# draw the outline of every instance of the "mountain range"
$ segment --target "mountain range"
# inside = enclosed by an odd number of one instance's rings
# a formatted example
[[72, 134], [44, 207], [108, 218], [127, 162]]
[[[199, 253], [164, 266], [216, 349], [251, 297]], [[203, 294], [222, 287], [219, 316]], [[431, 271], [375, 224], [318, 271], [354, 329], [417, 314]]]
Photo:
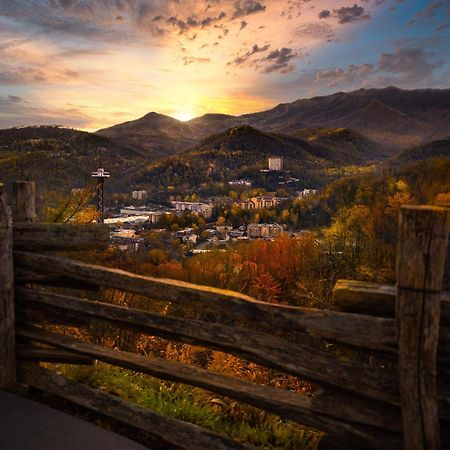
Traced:
[[139, 119], [90, 133], [66, 128], [46, 126], [5, 129], [0, 131], [0, 173], [2, 182], [17, 179], [35, 179], [47, 190], [61, 191], [84, 185], [90, 177], [90, 172], [102, 165], [113, 174], [107, 185], [112, 190], [126, 191], [133, 187], [142, 187], [167, 194], [172, 189], [182, 192], [200, 189], [206, 184], [222, 185], [231, 179], [243, 177], [256, 178], [262, 183], [267, 181], [259, 171], [267, 166], [267, 158], [271, 155], [283, 156], [287, 167], [300, 181], [300, 187], [321, 187], [330, 180], [329, 174], [348, 173], [346, 167], [371, 164], [382, 161], [395, 165], [436, 156], [449, 156], [450, 118], [450, 89], [405, 91], [393, 87], [382, 89], [370, 89], [300, 100], [287, 104], [282, 104], [268, 111], [240, 116], [209, 114], [184, 122], [156, 113], [150, 113]]
[[289, 134], [305, 128], [349, 128], [363, 134], [381, 146], [395, 149], [402, 149], [436, 139], [445, 138], [450, 135], [450, 89], [432, 89], [404, 90], [394, 87], [389, 87], [382, 89], [362, 89], [347, 93], [341, 92], [331, 95], [298, 100], [291, 103], [281, 104], [272, 109], [266, 111], [238, 116], [219, 114], [209, 114], [184, 122], [153, 112], [146, 115], [139, 119], [98, 130], [97, 134], [115, 139], [122, 145], [146, 151], [157, 157], [173, 154], [196, 143], [203, 137], [221, 132], [240, 125], [249, 125], [262, 131], [269, 131], [284, 134]]

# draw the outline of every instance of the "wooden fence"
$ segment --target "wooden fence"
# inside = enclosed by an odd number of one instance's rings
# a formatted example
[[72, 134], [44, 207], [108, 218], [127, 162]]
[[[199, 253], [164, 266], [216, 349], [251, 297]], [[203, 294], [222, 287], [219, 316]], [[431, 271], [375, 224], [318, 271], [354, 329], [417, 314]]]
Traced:
[[[443, 288], [443, 283], [450, 225], [450, 210], [445, 207], [402, 207], [400, 214], [397, 256], [397, 287], [350, 281], [338, 281], [334, 290], [336, 312], [263, 303], [239, 293], [172, 280], [152, 278], [56, 256], [50, 251], [75, 249], [106, 248], [110, 239], [105, 225], [36, 224], [34, 206], [34, 182], [16, 182], [10, 209], [5, 188], [0, 184], [0, 389], [14, 389], [19, 382], [160, 437], [170, 445], [185, 449], [240, 449], [248, 447], [195, 425], [158, 414], [111, 395], [67, 379], [40, 366], [38, 362], [63, 362], [80, 364], [97, 360], [138, 371], [159, 378], [198, 387], [228, 397], [325, 432], [331, 438], [322, 440], [324, 448], [415, 449], [436, 449], [450, 446], [450, 295]], [[311, 397], [226, 376], [190, 365], [108, 348], [49, 331], [48, 323], [83, 327], [99, 323], [222, 351], [317, 384], [318, 388]], [[165, 315], [81, 298], [82, 291], [97, 287], [113, 288], [158, 300], [218, 313], [229, 320], [218, 322]], [[368, 358], [356, 358], [344, 361], [325, 351], [304, 343], [291, 343], [284, 338], [295, 333], [295, 342], [308, 342], [315, 338], [351, 349], [357, 354], [374, 355], [378, 364], [371, 364]], [[64, 295], [55, 292], [54, 287], [68, 287], [79, 295]]]

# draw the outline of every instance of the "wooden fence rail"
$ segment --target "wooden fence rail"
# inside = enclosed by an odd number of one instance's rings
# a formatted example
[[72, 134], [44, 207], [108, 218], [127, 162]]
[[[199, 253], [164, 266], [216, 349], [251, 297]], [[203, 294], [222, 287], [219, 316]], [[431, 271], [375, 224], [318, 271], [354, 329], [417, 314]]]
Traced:
[[[14, 387], [16, 364], [20, 381], [95, 412], [105, 412], [118, 421], [145, 430], [158, 428], [159, 438], [167, 439], [168, 444], [191, 450], [208, 448], [229, 449], [248, 448], [194, 425], [168, 418], [64, 378], [37, 365], [39, 361], [84, 364], [97, 360], [145, 373], [160, 378], [190, 385], [252, 405], [285, 418], [324, 431], [333, 437], [333, 448], [398, 449], [434, 449], [450, 446], [449, 424], [450, 420], [450, 294], [442, 291], [450, 223], [449, 209], [433, 207], [408, 207], [401, 210], [397, 257], [397, 287], [346, 280], [338, 281], [333, 291], [337, 312], [269, 304], [238, 293], [179, 281], [147, 277], [57, 256], [48, 252], [58, 250], [77, 250], [108, 247], [109, 229], [103, 225], [36, 224], [34, 206], [34, 183], [15, 183], [13, 204], [14, 220], [12, 225], [4, 187], [0, 186], [0, 349], [0, 389]], [[221, 351], [318, 384], [314, 396], [307, 396], [277, 388], [259, 385], [181, 363], [114, 350], [49, 331], [48, 325], [74, 326], [88, 330], [100, 324]], [[192, 318], [160, 314], [86, 299], [83, 292], [101, 288], [114, 289], [140, 295], [149, 300], [174, 304], [189, 312]], [[355, 358], [345, 361], [322, 349], [319, 342], [341, 346], [354, 352]], [[214, 312], [215, 322], [205, 320], [204, 310]], [[71, 296], [54, 290], [61, 287], [71, 287]], [[303, 338], [303, 343], [292, 343], [291, 333]], [[369, 362], [368, 355], [375, 355], [376, 364]], [[195, 432], [195, 438], [185, 436]]]
[[[391, 318], [395, 318], [395, 308], [397, 288], [394, 286], [351, 280], [338, 280], [335, 285], [333, 291], [333, 305], [337, 310], [350, 313], [367, 315], [379, 317]], [[450, 292], [444, 291], [440, 293], [441, 311], [441, 325], [450, 326]]]

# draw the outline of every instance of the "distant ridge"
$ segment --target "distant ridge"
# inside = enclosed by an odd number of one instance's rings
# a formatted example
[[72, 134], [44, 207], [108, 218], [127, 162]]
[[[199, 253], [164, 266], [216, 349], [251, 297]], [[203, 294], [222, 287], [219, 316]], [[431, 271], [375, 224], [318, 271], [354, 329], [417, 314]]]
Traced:
[[[432, 158], [446, 158], [450, 157], [450, 137], [448, 139], [443, 139], [434, 141], [405, 150], [399, 154], [395, 156], [392, 160], [394, 163], [398, 163], [402, 164], [407, 163], [426, 160]], [[448, 134], [450, 136], [450, 131]]]
[[340, 92], [330, 95], [297, 100], [291, 103], [281, 104], [267, 111], [237, 116], [222, 114], [209, 114], [184, 122], [153, 112], [135, 120], [97, 131], [101, 135], [114, 138], [123, 145], [145, 150], [160, 156], [173, 154], [198, 142], [203, 137], [219, 133], [235, 126], [248, 124], [262, 131], [271, 131], [287, 134], [306, 128], [350, 128], [383, 145], [401, 149], [433, 140], [446, 138], [450, 127], [450, 89], [431, 89], [403, 90], [392, 86], [381, 89], [362, 89], [351, 92]]

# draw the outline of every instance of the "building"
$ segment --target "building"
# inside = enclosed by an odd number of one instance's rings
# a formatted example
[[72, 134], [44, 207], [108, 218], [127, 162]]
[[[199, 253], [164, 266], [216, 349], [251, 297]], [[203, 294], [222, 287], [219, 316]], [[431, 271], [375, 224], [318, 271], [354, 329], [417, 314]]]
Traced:
[[252, 210], [256, 209], [255, 203], [248, 199], [249, 200], [245, 200], [237, 202], [236, 201], [236, 206], [238, 206], [240, 208], [247, 210]]
[[268, 163], [268, 167], [270, 171], [283, 171], [283, 157], [269, 157]]
[[250, 238], [274, 238], [282, 235], [284, 231], [283, 225], [279, 224], [249, 224], [247, 228], [247, 236]]
[[248, 179], [236, 179], [238, 180], [233, 180], [228, 182], [229, 185], [234, 186], [242, 186], [249, 187], [252, 185], [252, 181]]
[[153, 224], [155, 224], [159, 221], [160, 217], [164, 214], [168, 214], [168, 212], [159, 210], [157, 211], [145, 209], [145, 207], [135, 207], [132, 206], [120, 209], [120, 214], [122, 218], [130, 217], [135, 216], [146, 216], [148, 221]]
[[145, 247], [145, 242], [144, 238], [136, 237], [134, 230], [119, 230], [119, 231], [111, 233], [110, 238], [111, 244], [118, 246], [119, 250], [139, 251]]
[[127, 225], [131, 226], [138, 225], [142, 224], [149, 221], [149, 217], [146, 215], [132, 215], [134, 216], [124, 217], [117, 217], [104, 219], [104, 223], [110, 226], [114, 226]]
[[213, 209], [212, 205], [204, 203], [196, 202], [174, 201], [172, 203], [176, 211], [189, 211], [195, 214], [200, 215], [208, 219], [212, 216]]
[[250, 210], [274, 207], [281, 203], [281, 198], [278, 197], [266, 196], [264, 197], [254, 197], [247, 200], [240, 201], [236, 203], [236, 207], [237, 206], [243, 209]]
[[298, 192], [298, 198], [303, 199], [318, 192], [317, 190], [311, 189], [303, 189], [302, 191]]
[[228, 234], [229, 235], [231, 239], [237, 239], [243, 236], [244, 232], [244, 231], [237, 229], [233, 229], [229, 231]]
[[132, 191], [132, 198], [138, 200], [146, 200], [148, 195], [147, 191], [145, 190], [134, 190], [136, 191]]

